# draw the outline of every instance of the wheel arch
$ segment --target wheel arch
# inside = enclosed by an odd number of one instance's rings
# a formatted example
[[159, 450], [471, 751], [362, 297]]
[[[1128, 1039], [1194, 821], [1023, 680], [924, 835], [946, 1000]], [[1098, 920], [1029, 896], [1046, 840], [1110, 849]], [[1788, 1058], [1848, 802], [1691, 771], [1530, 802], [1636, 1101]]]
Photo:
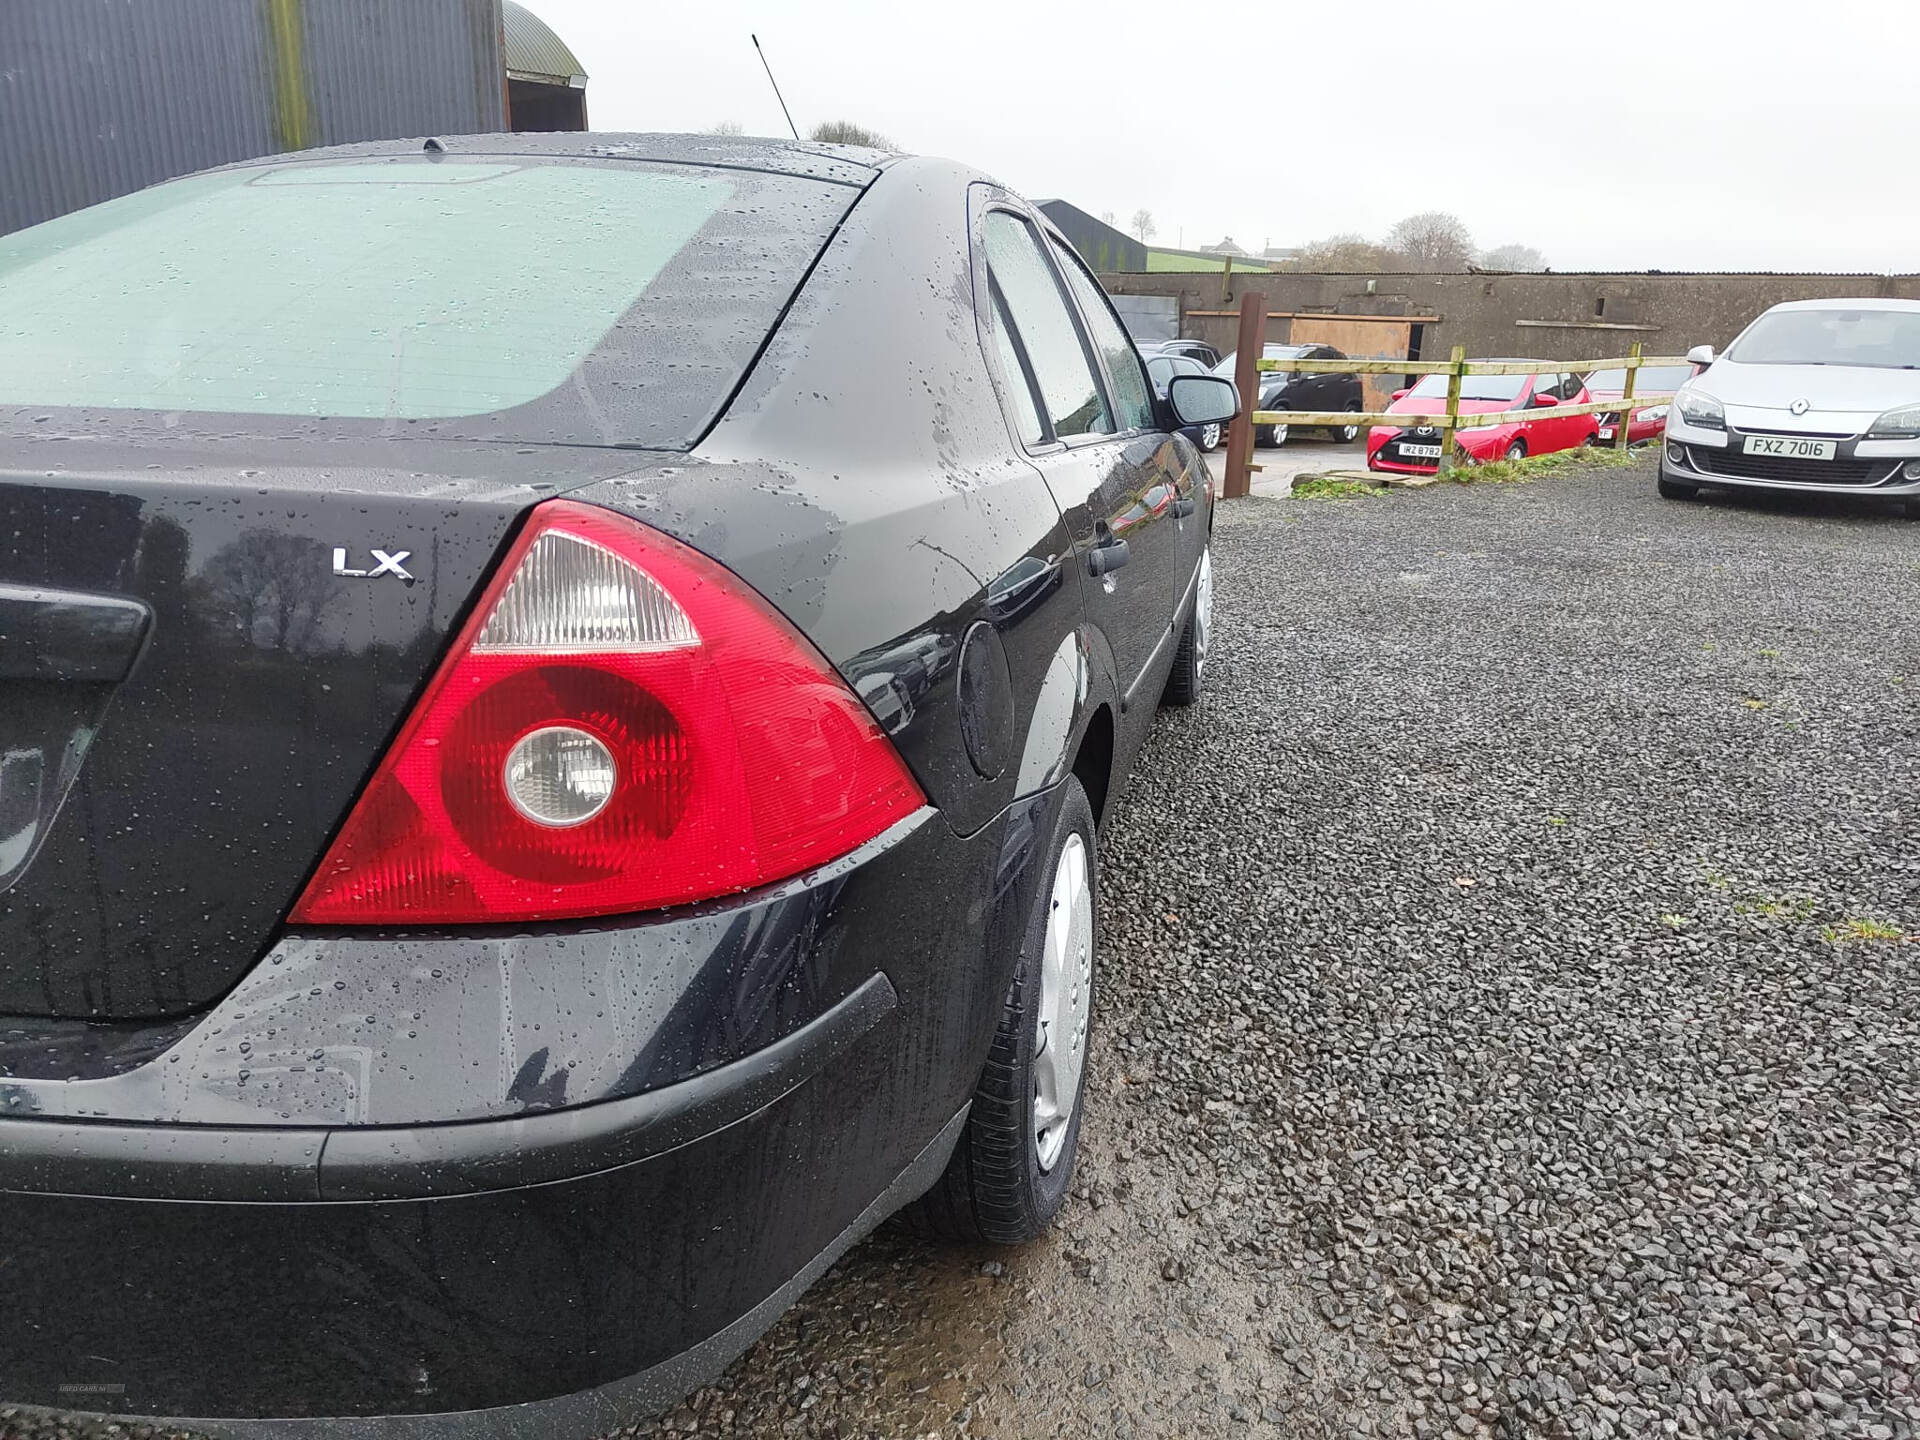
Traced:
[[1096, 826], [1103, 825], [1112, 780], [1115, 744], [1114, 716], [1111, 706], [1103, 702], [1093, 709], [1082, 730], [1069, 771], [1079, 780], [1092, 808]]

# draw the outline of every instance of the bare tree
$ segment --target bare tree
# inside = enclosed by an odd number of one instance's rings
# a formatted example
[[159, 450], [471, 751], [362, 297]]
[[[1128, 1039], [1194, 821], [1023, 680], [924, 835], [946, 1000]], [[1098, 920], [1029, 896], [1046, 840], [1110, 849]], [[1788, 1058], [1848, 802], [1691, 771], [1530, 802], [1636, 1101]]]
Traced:
[[744, 126], [736, 120], [729, 119], [720, 121], [711, 127], [709, 133], [721, 136], [738, 136], [744, 134]]
[[1512, 272], [1540, 272], [1546, 268], [1544, 257], [1537, 248], [1516, 243], [1498, 246], [1486, 253], [1480, 261], [1482, 269]]
[[1464, 270], [1474, 257], [1475, 249], [1470, 232], [1459, 218], [1447, 212], [1423, 212], [1403, 219], [1390, 230], [1385, 240], [1386, 247], [1402, 256], [1410, 269], [1431, 272]]
[[1348, 232], [1325, 237], [1302, 246], [1299, 253], [1286, 263], [1289, 270], [1313, 273], [1374, 273], [1400, 268], [1405, 263], [1387, 248], [1356, 233]]
[[1150, 240], [1157, 231], [1152, 214], [1149, 210], [1142, 208], [1134, 213], [1130, 222], [1130, 229], [1143, 244]]
[[1101, 211], [1099, 218], [1101, 222], [1109, 226], [1116, 225], [1116, 218], [1115, 214], [1111, 209]]
[[818, 142], [856, 145], [891, 151], [898, 148], [892, 140], [879, 132], [865, 128], [850, 121], [837, 120], [817, 124], [810, 132], [809, 138]]

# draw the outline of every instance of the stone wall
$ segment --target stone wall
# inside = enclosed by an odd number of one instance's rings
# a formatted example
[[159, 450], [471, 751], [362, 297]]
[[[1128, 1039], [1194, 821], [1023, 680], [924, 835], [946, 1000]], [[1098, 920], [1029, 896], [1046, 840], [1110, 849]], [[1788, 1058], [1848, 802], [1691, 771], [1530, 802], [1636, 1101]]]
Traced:
[[[1723, 347], [1759, 312], [1784, 300], [1836, 297], [1890, 297], [1920, 299], [1920, 275], [1887, 276], [1639, 273], [1632, 274], [1426, 275], [1235, 273], [1223, 280], [1219, 274], [1106, 274], [1101, 281], [1114, 294], [1174, 296], [1180, 303], [1182, 336], [1204, 339], [1224, 350], [1233, 348], [1240, 295], [1250, 288], [1267, 294], [1269, 312], [1398, 315], [1414, 319], [1421, 359], [1445, 359], [1454, 345], [1464, 346], [1471, 357], [1507, 356], [1576, 361], [1624, 354], [1637, 339], [1649, 354], [1680, 354], [1699, 343]], [[1287, 339], [1288, 321], [1269, 320], [1268, 339]]]

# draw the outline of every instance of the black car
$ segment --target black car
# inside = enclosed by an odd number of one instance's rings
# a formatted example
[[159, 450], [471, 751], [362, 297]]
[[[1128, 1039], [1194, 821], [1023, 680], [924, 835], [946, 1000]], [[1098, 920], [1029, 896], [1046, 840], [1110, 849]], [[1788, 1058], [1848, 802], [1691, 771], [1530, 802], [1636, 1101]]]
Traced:
[[[1361, 414], [1364, 410], [1362, 382], [1356, 373], [1260, 372], [1260, 399], [1256, 409], [1304, 412]], [[1329, 344], [1264, 344], [1263, 359], [1345, 360], [1345, 354]], [[1290, 426], [1285, 425], [1255, 426], [1255, 440], [1259, 446], [1280, 446], [1288, 442]], [[1336, 442], [1349, 445], [1359, 438], [1360, 426], [1356, 424], [1333, 427], [1331, 433]], [[1232, 379], [1238, 352], [1231, 352], [1214, 367], [1214, 375]]]
[[167, 1418], [225, 1435], [578, 1435], [610, 1429], [714, 1376], [845, 1250], [910, 1201], [927, 1227], [968, 1241], [1023, 1242], [1045, 1228], [1072, 1180], [1097, 963], [1098, 834], [1161, 702], [1190, 703], [1204, 680], [1210, 619], [1210, 482], [1182, 427], [1230, 419], [1232, 387], [1183, 376], [1157, 399], [1108, 301], [1067, 244], [1020, 199], [950, 162], [715, 138], [516, 135], [346, 147], [244, 164], [170, 183], [0, 239], [0, 1403]]

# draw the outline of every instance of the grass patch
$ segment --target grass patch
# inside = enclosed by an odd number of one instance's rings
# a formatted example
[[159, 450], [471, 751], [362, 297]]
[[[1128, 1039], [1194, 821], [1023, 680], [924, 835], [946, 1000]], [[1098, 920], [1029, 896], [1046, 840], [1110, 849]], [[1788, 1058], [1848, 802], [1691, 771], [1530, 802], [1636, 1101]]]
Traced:
[[1854, 918], [1845, 921], [1839, 925], [1826, 927], [1821, 934], [1830, 943], [1903, 941], [1910, 938], [1898, 927], [1870, 919]]
[[1606, 469], [1626, 469], [1636, 467], [1644, 457], [1636, 452], [1597, 447], [1583, 447], [1542, 455], [1463, 466], [1448, 473], [1445, 478], [1459, 485], [1527, 483], [1540, 476], [1568, 470]]
[[1382, 492], [1375, 486], [1361, 481], [1340, 479], [1324, 476], [1304, 476], [1294, 481], [1290, 493], [1295, 498], [1346, 500], [1361, 498], [1378, 498]]

